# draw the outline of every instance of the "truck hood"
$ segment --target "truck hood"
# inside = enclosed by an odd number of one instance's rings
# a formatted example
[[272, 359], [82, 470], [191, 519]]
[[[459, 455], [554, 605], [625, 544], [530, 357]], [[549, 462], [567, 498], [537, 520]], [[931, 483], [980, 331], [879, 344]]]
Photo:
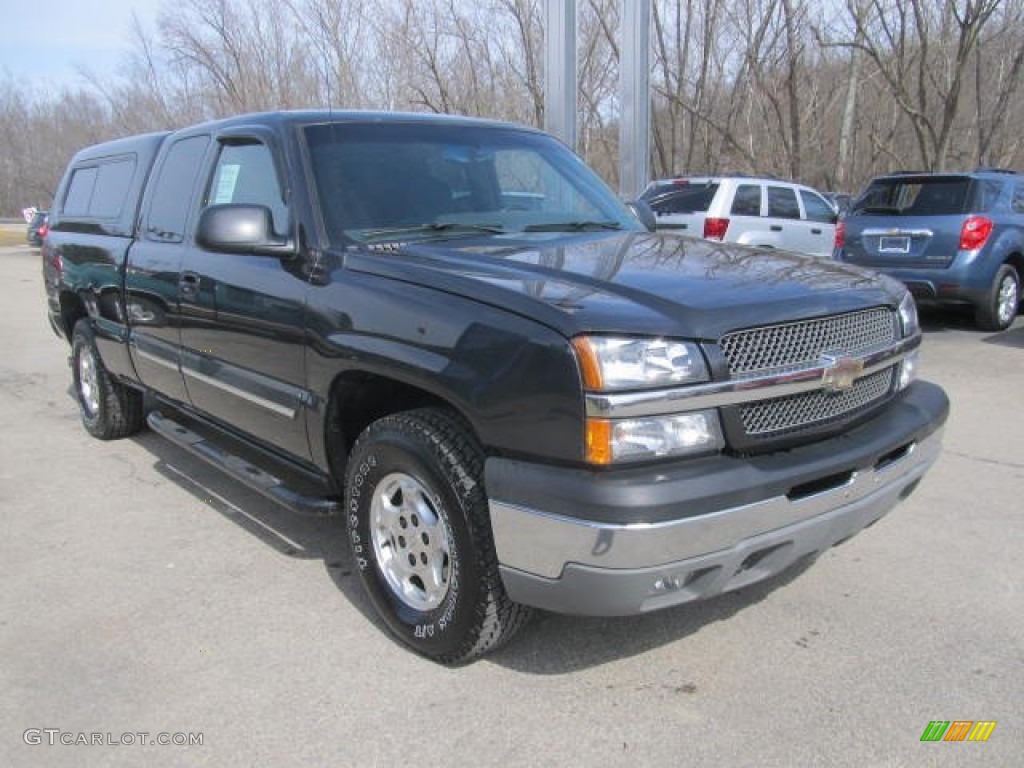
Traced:
[[392, 244], [349, 249], [344, 255], [346, 268], [423, 285], [531, 317], [569, 336], [586, 332], [611, 332], [716, 339], [729, 330], [855, 310], [869, 306], [896, 305], [905, 291], [901, 284], [873, 272], [828, 260], [781, 251], [712, 242], [659, 233], [609, 232], [580, 234], [518, 234], [414, 244]]

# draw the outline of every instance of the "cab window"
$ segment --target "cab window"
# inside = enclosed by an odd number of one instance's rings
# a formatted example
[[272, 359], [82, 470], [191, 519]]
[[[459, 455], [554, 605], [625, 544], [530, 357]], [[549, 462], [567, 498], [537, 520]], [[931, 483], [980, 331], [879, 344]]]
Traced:
[[256, 142], [222, 144], [207, 195], [204, 201], [204, 205], [240, 204], [261, 205], [271, 209], [275, 233], [285, 233], [288, 223], [287, 211], [270, 149], [264, 144]]
[[190, 207], [193, 203], [193, 193], [209, 140], [208, 136], [200, 135], [177, 140], [170, 148], [154, 183], [144, 231], [147, 238], [161, 242], [182, 242]]

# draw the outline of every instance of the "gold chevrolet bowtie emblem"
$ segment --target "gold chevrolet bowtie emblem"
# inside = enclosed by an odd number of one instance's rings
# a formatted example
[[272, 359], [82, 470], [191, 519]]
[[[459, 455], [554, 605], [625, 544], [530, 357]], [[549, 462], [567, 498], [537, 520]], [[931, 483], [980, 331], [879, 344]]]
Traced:
[[864, 364], [862, 360], [845, 356], [832, 354], [823, 354], [821, 360], [824, 370], [822, 378], [822, 385], [824, 390], [829, 393], [839, 393], [851, 390], [858, 378], [863, 374]]

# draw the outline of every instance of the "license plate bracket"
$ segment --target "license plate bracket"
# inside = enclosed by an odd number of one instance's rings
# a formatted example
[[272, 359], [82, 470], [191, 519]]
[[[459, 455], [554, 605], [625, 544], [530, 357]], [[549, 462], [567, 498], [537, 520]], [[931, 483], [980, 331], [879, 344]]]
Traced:
[[881, 236], [879, 243], [879, 252], [884, 253], [907, 254], [910, 250], [910, 236]]

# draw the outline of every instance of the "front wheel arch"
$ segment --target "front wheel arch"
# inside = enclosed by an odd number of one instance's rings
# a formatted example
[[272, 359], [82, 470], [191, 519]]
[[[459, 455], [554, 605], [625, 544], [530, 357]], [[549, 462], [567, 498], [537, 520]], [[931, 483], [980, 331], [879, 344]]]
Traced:
[[357, 439], [371, 423], [388, 415], [420, 408], [441, 408], [455, 412], [465, 421], [469, 421], [454, 405], [433, 393], [401, 380], [359, 369], [353, 369], [337, 375], [330, 386], [323, 428], [325, 459], [332, 479], [341, 491], [350, 453]]

